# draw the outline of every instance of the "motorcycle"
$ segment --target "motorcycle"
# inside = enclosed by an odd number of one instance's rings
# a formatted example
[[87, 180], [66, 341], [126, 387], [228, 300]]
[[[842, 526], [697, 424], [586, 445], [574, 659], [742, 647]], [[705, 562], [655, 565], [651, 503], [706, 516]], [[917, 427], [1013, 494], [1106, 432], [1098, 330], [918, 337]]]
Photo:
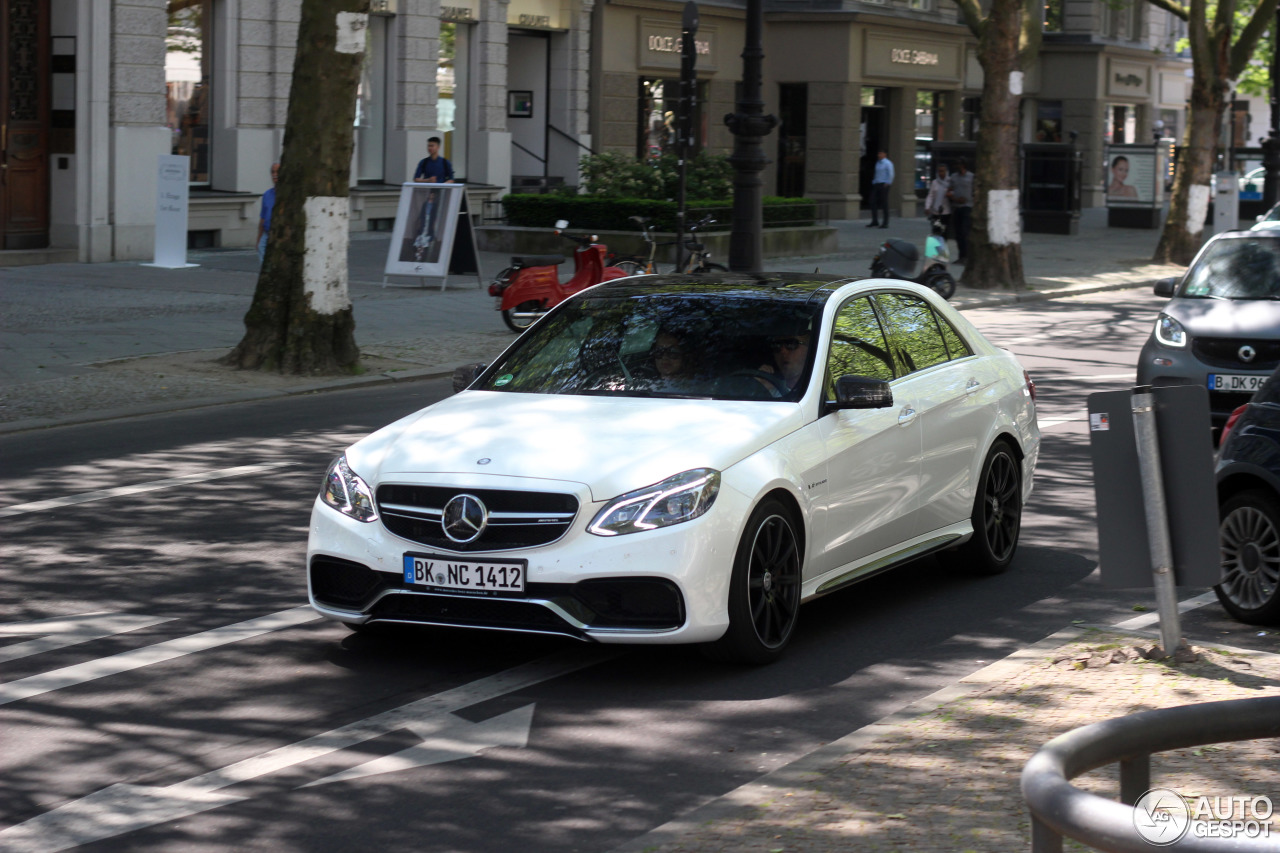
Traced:
[[560, 219], [556, 224], [555, 233], [579, 245], [574, 251], [574, 274], [568, 281], [560, 283], [558, 266], [565, 261], [564, 255], [530, 255], [512, 256], [510, 266], [499, 273], [489, 287], [489, 294], [496, 299], [495, 308], [501, 312], [505, 324], [514, 332], [519, 333], [526, 329], [545, 313], [575, 293], [606, 280], [629, 276], [625, 269], [604, 265], [608, 247], [598, 242], [595, 235], [574, 235], [563, 232], [569, 222]]
[[920, 257], [914, 243], [891, 237], [882, 244], [871, 265], [872, 277], [905, 280], [929, 287], [945, 299], [950, 299], [956, 288], [956, 282], [940, 259], [928, 258], [923, 268], [917, 276], [915, 270]]

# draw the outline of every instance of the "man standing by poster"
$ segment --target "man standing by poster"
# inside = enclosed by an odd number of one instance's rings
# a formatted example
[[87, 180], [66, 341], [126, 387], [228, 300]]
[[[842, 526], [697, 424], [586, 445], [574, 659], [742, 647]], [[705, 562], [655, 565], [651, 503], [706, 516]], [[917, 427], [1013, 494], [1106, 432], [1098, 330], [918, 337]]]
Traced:
[[259, 227], [256, 242], [257, 250], [261, 264], [264, 258], [266, 245], [276, 196], [275, 185], [278, 181], [279, 163], [273, 163], [270, 170], [273, 186], [264, 193], [261, 202]]
[[[867, 227], [874, 227], [889, 228], [889, 212], [888, 205], [890, 188], [895, 176], [893, 163], [888, 159], [886, 151], [880, 150], [877, 154], [877, 161], [874, 166], [873, 178], [871, 192], [871, 206], [872, 220]], [[878, 211], [883, 211], [883, 223], [879, 222]]]
[[429, 138], [427, 145], [428, 156], [420, 161], [415, 171], [414, 182], [425, 183], [452, 183], [454, 179], [454, 173], [450, 162], [439, 154], [441, 142], [440, 138], [434, 136]]

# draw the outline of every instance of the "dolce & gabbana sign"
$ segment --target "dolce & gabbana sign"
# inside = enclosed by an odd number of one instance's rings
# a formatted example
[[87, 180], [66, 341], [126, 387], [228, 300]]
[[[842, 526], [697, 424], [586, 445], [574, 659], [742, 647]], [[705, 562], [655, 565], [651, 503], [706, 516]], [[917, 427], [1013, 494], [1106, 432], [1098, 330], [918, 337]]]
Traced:
[[867, 31], [864, 43], [863, 70], [865, 77], [912, 78], [941, 83], [959, 83], [962, 72], [960, 43], [943, 42], [916, 36], [909, 33], [896, 33]]
[[[641, 17], [637, 22], [637, 28], [639, 40], [637, 62], [638, 67], [658, 70], [679, 69], [681, 61], [681, 25], [679, 21], [668, 21]], [[694, 40], [698, 71], [715, 71], [715, 50], [716, 28], [700, 24]]]

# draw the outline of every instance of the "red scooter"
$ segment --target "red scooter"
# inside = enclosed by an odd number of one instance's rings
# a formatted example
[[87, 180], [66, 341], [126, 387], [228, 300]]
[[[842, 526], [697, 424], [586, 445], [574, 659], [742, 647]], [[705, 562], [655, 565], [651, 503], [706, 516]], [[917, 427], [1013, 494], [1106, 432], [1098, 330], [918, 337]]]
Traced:
[[561, 220], [556, 223], [555, 233], [578, 244], [574, 252], [574, 274], [567, 282], [561, 283], [557, 267], [565, 261], [564, 255], [524, 255], [511, 257], [511, 266], [500, 272], [488, 289], [496, 299], [495, 309], [501, 311], [503, 320], [512, 331], [520, 333], [553, 307], [579, 291], [606, 280], [625, 277], [629, 274], [624, 268], [605, 266], [607, 247], [597, 242], [595, 235], [579, 236], [563, 233], [568, 221]]

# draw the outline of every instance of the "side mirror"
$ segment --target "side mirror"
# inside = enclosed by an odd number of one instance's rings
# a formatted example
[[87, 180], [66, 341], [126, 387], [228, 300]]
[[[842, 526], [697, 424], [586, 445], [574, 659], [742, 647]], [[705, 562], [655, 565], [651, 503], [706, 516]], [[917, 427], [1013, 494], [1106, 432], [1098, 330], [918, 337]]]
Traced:
[[1163, 297], [1170, 298], [1174, 296], [1178, 279], [1175, 277], [1168, 277], [1156, 281], [1153, 290], [1155, 295]]
[[852, 375], [843, 375], [836, 380], [836, 400], [832, 402], [828, 401], [826, 407], [828, 411], [848, 409], [867, 409], [891, 407], [893, 403], [892, 391], [887, 381], [864, 376]]
[[568, 220], [560, 219], [556, 221], [555, 226], [556, 229], [562, 230], [568, 227], [569, 223]]
[[457, 393], [469, 387], [488, 366], [484, 363], [475, 363], [456, 368], [453, 374], [452, 381], [453, 392]]

